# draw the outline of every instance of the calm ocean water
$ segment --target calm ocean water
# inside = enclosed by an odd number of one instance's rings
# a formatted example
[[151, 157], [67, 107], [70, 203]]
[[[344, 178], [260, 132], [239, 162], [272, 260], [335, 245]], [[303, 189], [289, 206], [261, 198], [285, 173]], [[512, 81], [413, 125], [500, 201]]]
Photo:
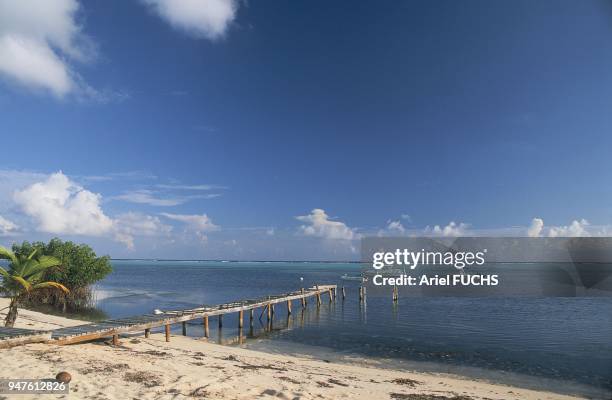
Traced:
[[[113, 261], [114, 272], [96, 287], [97, 307], [113, 318], [151, 312], [155, 309], [177, 309], [283, 293], [319, 283], [345, 285], [347, 292], [347, 300], [329, 304], [326, 297], [319, 311], [312, 303], [304, 312], [295, 303], [293, 315], [288, 319], [285, 306], [278, 305], [271, 330], [257, 312], [253, 332], [249, 331], [248, 319], [245, 324], [246, 341], [240, 345], [264, 351], [308, 354], [340, 361], [363, 356], [374, 357], [390, 367], [456, 373], [535, 388], [586, 395], [596, 398], [612, 398], [612, 298], [401, 298], [397, 306], [393, 306], [390, 297], [369, 297], [365, 306], [360, 305], [358, 299], [358, 281], [342, 280], [341, 275], [359, 276], [359, 264], [328, 263], [153, 261]], [[237, 345], [238, 330], [236, 316], [225, 316], [223, 329], [220, 333], [213, 318], [211, 338], [229, 345]], [[199, 337], [203, 335], [201, 323], [192, 322], [188, 327], [188, 334]]]

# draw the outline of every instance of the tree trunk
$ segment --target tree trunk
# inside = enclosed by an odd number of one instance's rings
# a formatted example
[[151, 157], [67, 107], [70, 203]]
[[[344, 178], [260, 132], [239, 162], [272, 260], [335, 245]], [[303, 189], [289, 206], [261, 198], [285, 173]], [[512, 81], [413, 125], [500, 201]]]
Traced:
[[15, 322], [17, 318], [18, 313], [17, 302], [17, 298], [12, 298], [9, 306], [9, 310], [5, 319], [5, 327], [13, 327]]

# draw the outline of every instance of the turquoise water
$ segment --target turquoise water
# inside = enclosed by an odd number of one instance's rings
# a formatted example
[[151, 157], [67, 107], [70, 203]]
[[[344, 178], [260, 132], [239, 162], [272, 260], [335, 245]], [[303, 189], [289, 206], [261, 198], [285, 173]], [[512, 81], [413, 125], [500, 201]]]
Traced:
[[[325, 298], [319, 310], [312, 303], [303, 312], [297, 303], [289, 318], [284, 305], [278, 305], [272, 327], [257, 313], [252, 331], [245, 322], [246, 341], [240, 345], [264, 351], [297, 352], [337, 360], [365, 356], [383, 360], [385, 365], [401, 368], [459, 373], [481, 378], [568, 393], [584, 394], [597, 398], [609, 398], [612, 393], [612, 298], [401, 298], [395, 307], [389, 297], [369, 296], [365, 306], [358, 302], [358, 281], [342, 280], [342, 275], [357, 276], [361, 272], [358, 264], [329, 263], [152, 261], [113, 261], [114, 272], [96, 287], [97, 306], [112, 318], [150, 312], [154, 309], [178, 309], [282, 293], [317, 284], [335, 284], [346, 287], [347, 299], [330, 304]], [[219, 332], [213, 319], [211, 337], [221, 343], [237, 345], [237, 315], [225, 316], [223, 329]], [[188, 326], [188, 335], [203, 336], [201, 324], [194, 322]]]

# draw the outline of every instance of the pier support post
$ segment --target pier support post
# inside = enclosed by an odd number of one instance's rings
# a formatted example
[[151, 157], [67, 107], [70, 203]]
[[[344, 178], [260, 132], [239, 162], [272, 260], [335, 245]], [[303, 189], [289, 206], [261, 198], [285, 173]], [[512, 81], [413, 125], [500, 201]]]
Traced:
[[206, 316], [203, 318], [204, 332], [204, 336], [207, 338], [209, 338], [209, 318], [210, 317]]
[[360, 286], [359, 291], [359, 301], [362, 302], [363, 300], [363, 296], [364, 290], [363, 286]]
[[333, 293], [331, 287], [328, 291], [329, 297], [329, 302], [332, 303], [333, 299]]
[[249, 325], [251, 329], [253, 326], [254, 313], [254, 309], [250, 309], [249, 316]]
[[346, 295], [345, 291], [345, 287], [343, 286], [342, 285], [341, 292], [342, 296], [342, 300], [345, 300]]
[[273, 304], [271, 304], [271, 309], [272, 317], [274, 317], [275, 313], [275, 305]]
[[218, 325], [219, 329], [221, 329], [223, 325], [223, 314], [219, 314], [218, 317]]
[[150, 330], [151, 332], [150, 328], [146, 328], [145, 331], [145, 338], [149, 338], [150, 336]]
[[112, 338], [112, 342], [113, 346], [117, 346], [119, 345], [119, 341], [118, 336], [116, 333]]
[[165, 340], [166, 342], [170, 342], [170, 324], [166, 323], [165, 326]]
[[[305, 297], [302, 297], [301, 300], [302, 308], [305, 308], [307, 304], [306, 305], [306, 301]], [[301, 288], [301, 294], [304, 295], [304, 288]]]
[[267, 307], [267, 320], [270, 321], [272, 317], [272, 315], [271, 304], [268, 304]]
[[321, 294], [319, 290], [317, 293], [317, 307], [320, 307], [321, 305]]
[[242, 330], [243, 326], [243, 317], [244, 311], [242, 310], [239, 311], [239, 317], [238, 315], [239, 320], [239, 324], [238, 325], [240, 330]]
[[186, 321], [183, 321], [182, 324], [182, 334], [183, 336], [187, 336], [187, 334]]
[[287, 307], [288, 315], [291, 315], [292, 311], [292, 305], [291, 300], [288, 300], [287, 303]]

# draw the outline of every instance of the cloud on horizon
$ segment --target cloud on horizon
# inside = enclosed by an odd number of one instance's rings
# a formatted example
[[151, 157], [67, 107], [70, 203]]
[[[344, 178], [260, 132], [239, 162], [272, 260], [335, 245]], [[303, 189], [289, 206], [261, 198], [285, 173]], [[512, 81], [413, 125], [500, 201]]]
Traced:
[[331, 220], [324, 210], [316, 208], [308, 215], [294, 217], [298, 220], [305, 223], [305, 225], [300, 226], [299, 230], [303, 235], [335, 240], [349, 240], [358, 239], [359, 235], [354, 230], [350, 228], [343, 222]]
[[215, 40], [224, 36], [230, 23], [234, 20], [239, 3], [235, 0], [140, 0], [152, 11], [176, 29], [180, 30], [195, 38], [205, 38], [211, 40]]

